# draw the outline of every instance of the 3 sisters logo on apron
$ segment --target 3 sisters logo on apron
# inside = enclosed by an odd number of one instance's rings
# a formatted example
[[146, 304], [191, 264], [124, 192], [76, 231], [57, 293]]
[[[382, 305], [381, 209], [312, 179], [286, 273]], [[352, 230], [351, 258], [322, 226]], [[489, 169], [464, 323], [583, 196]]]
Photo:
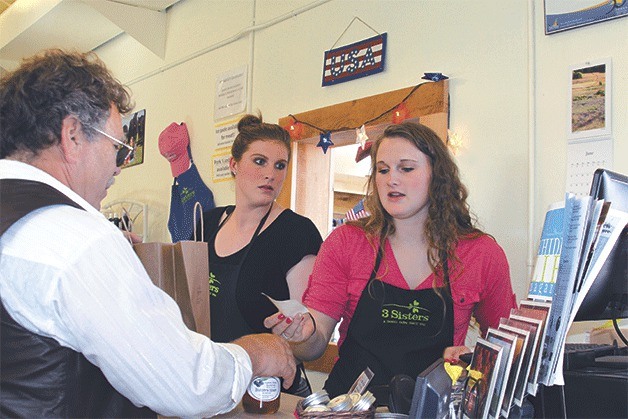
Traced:
[[431, 311], [425, 308], [421, 307], [420, 303], [415, 298], [411, 303], [404, 305], [391, 303], [387, 304], [383, 304], [381, 312], [382, 322], [385, 324], [394, 324], [414, 326], [425, 326], [430, 319]]
[[194, 198], [196, 193], [195, 190], [187, 187], [185, 187], [181, 190], [180, 195], [180, 197], [181, 203], [185, 203], [189, 201]]
[[215, 297], [219, 294], [220, 290], [220, 281], [216, 279], [215, 275], [211, 272], [210, 271], [209, 278], [209, 289], [211, 297]]

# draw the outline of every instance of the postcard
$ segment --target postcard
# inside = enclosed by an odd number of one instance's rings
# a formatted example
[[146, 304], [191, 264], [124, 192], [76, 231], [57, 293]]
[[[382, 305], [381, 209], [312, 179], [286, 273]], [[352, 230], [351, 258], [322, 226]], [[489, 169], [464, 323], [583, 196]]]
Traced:
[[499, 418], [507, 383], [512, 367], [514, 356], [514, 348], [517, 339], [516, 335], [510, 334], [504, 331], [493, 328], [489, 328], [486, 335], [486, 340], [492, 343], [502, 346], [502, 358], [498, 372], [497, 370], [496, 382], [494, 391], [489, 408], [488, 418], [492, 419]]
[[[501, 414], [505, 417], [509, 417], [510, 409], [514, 401], [515, 386], [519, 377], [523, 365], [528, 365], [530, 361], [530, 355], [527, 350], [531, 347], [528, 343], [530, 334], [529, 331], [505, 324], [500, 324], [498, 328], [499, 329], [516, 336], [516, 342], [514, 348], [513, 362], [506, 386], [505, 392], [501, 408]], [[526, 360], [526, 355], [528, 356]]]
[[493, 393], [501, 361], [503, 350], [502, 346], [492, 343], [482, 338], [478, 338], [474, 351], [463, 396], [462, 406], [464, 419], [471, 418], [476, 418], [487, 419]]

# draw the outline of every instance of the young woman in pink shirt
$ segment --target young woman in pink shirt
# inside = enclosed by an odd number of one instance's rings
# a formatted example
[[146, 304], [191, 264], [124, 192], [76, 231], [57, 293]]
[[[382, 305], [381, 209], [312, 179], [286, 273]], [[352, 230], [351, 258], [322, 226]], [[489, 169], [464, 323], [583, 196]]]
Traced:
[[268, 317], [265, 324], [290, 342], [295, 356], [303, 360], [316, 359], [323, 354], [336, 325], [340, 321], [339, 357], [324, 386], [331, 397], [345, 392], [367, 366], [375, 373], [371, 386], [380, 404], [385, 403], [386, 386], [395, 374], [406, 374], [414, 377], [440, 357], [457, 361], [459, 354], [471, 351], [463, 345], [472, 315], [476, 318], [483, 333], [491, 326], [498, 326], [500, 317], [507, 317], [511, 308], [516, 307], [506, 255], [495, 239], [475, 227], [467, 202], [467, 190], [460, 181], [458, 169], [444, 142], [429, 128], [414, 122], [404, 122], [387, 128], [380, 139], [373, 144], [371, 152], [372, 163], [365, 204], [371, 216], [337, 227], [324, 242], [319, 252], [303, 300], [311, 314], [288, 319], [281, 313]]

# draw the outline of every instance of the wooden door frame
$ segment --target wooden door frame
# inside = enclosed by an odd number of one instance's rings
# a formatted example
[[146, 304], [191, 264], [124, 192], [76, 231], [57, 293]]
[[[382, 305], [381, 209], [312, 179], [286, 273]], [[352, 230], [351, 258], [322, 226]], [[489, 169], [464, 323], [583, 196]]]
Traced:
[[[403, 100], [409, 113], [408, 118], [417, 118], [421, 123], [430, 127], [446, 142], [449, 116], [449, 103], [448, 80], [436, 82], [428, 82], [384, 93], [345, 102], [280, 118], [279, 125], [288, 126], [294, 122], [294, 118], [304, 122], [301, 137], [293, 140], [292, 149], [293, 157], [288, 167], [288, 172], [284, 186], [277, 199], [279, 204], [304, 215], [298, 202], [293, 198], [296, 188], [296, 184], [300, 184], [308, 192], [307, 182], [312, 180], [313, 173], [308, 173], [307, 168], [294, 170], [295, 162], [306, 153], [311, 156], [329, 160], [329, 152], [333, 153], [333, 146], [329, 148], [328, 153], [324, 155], [320, 148], [315, 148], [317, 155], [312, 154], [312, 147], [315, 147], [321, 132], [312, 126], [332, 132], [332, 140], [336, 146], [350, 143], [355, 141], [354, 129], [371, 120], [367, 126], [385, 126], [391, 123], [391, 113]], [[324, 163], [313, 165], [318, 168], [324, 167]], [[327, 183], [323, 188], [328, 191], [330, 187]], [[309, 193], [320, 197], [319, 193]]]

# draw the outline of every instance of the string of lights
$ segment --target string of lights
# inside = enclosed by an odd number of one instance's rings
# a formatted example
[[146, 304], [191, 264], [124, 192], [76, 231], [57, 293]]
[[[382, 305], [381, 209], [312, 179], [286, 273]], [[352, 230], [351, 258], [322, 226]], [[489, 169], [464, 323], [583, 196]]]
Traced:
[[[330, 134], [336, 132], [359, 129], [361, 126], [368, 125], [381, 119], [390, 114], [392, 114], [393, 123], [397, 123], [401, 122], [408, 117], [409, 112], [404, 103], [425, 83], [419, 83], [413, 87], [411, 91], [398, 103], [382, 112], [378, 115], [365, 121], [359, 125], [350, 127], [346, 126], [331, 129], [317, 126], [307, 121], [302, 120], [291, 114], [289, 114], [293, 121], [290, 125], [286, 127], [288, 131], [293, 139], [298, 139], [302, 131], [302, 125], [300, 128], [297, 124], [302, 124], [320, 132], [322, 134]], [[438, 81], [447, 79], [449, 78], [441, 73], [424, 73], [423, 79], [434, 81]]]

